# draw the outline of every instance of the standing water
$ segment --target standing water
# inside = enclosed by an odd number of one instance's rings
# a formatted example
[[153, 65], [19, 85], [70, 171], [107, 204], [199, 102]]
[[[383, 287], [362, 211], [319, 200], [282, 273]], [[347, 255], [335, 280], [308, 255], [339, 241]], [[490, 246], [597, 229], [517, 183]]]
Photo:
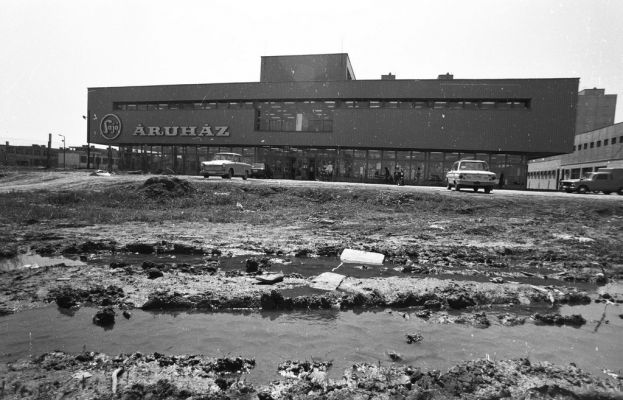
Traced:
[[[54, 350], [76, 353], [85, 350], [102, 352], [112, 355], [139, 351], [143, 353], [161, 352], [167, 354], [202, 354], [215, 357], [236, 356], [255, 358], [257, 363], [249, 378], [250, 382], [263, 383], [279, 378], [276, 372], [279, 363], [286, 360], [304, 360], [333, 361], [332, 378], [340, 377], [343, 370], [358, 362], [390, 364], [389, 350], [403, 355], [400, 362], [427, 369], [446, 369], [463, 360], [487, 357], [498, 359], [527, 357], [532, 361], [548, 361], [564, 365], [573, 362], [581, 368], [599, 375], [603, 369], [620, 370], [623, 365], [623, 342], [619, 339], [623, 324], [620, 307], [612, 304], [591, 304], [586, 306], [562, 307], [561, 314], [582, 314], [588, 323], [580, 328], [564, 326], [537, 326], [528, 320], [523, 326], [507, 327], [499, 324], [493, 313], [487, 313], [492, 326], [483, 330], [469, 325], [432, 323], [409, 315], [409, 311], [370, 311], [362, 312], [333, 310], [306, 312], [289, 312], [201, 313], [197, 312], [159, 313], [134, 310], [129, 320], [118, 315], [113, 328], [104, 329], [90, 322], [97, 309], [81, 308], [72, 315], [61, 312], [54, 307], [26, 311], [0, 318], [0, 361], [5, 362]], [[424, 338], [420, 343], [406, 344], [405, 334], [420, 333]]]

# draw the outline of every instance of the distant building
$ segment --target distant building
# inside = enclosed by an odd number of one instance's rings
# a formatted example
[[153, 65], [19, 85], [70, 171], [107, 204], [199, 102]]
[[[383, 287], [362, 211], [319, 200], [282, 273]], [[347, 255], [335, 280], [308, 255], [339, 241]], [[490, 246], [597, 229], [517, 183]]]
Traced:
[[[104, 149], [96, 148], [92, 146], [90, 152], [90, 161], [87, 165], [87, 146], [83, 146], [79, 147], [71, 147], [67, 148], [64, 155], [62, 148], [58, 153], [57, 157], [58, 166], [68, 169], [86, 169], [88, 164], [91, 169], [109, 169], [109, 149]], [[110, 169], [114, 170], [118, 169], [119, 154], [117, 150], [110, 148]]]
[[[0, 145], [0, 165], [5, 166], [30, 167], [48, 167], [48, 148], [44, 145], [18, 146], [11, 145], [7, 141], [5, 145]], [[50, 169], [58, 167], [56, 155], [60, 150], [52, 148], [50, 151], [49, 164]], [[62, 154], [62, 149], [60, 151]]]
[[606, 127], [614, 124], [616, 107], [617, 95], [613, 94], [605, 95], [605, 89], [592, 88], [580, 91], [578, 95], [576, 125], [576, 135]]
[[198, 174], [200, 163], [223, 151], [240, 153], [247, 162], [263, 162], [269, 164], [275, 178], [316, 179], [321, 171], [331, 165], [333, 181], [384, 182], [385, 170], [404, 169], [406, 184], [442, 184], [445, 173], [460, 158], [475, 158], [487, 161], [495, 173], [504, 174], [508, 187], [526, 188], [528, 159], [566, 153], [572, 150], [575, 128], [579, 78], [535, 79], [456, 79], [448, 72], [435, 79], [398, 79], [391, 73], [375, 80], [356, 80], [348, 54], [331, 54], [261, 57], [260, 82], [88, 88], [88, 105], [90, 122], [89, 143], [118, 146], [120, 150], [119, 168], [152, 171], [171, 169], [179, 173]]
[[557, 190], [560, 180], [565, 179], [576, 179], [603, 167], [614, 167], [623, 168], [623, 122], [581, 134], [575, 136], [574, 151], [568, 154], [540, 159], [531, 161], [528, 165], [528, 189], [543, 190]]
[[[48, 151], [47, 146], [42, 145], [20, 146], [14, 146], [10, 144], [0, 145], [0, 166], [17, 167], [46, 168], [48, 165]], [[50, 149], [49, 168], [59, 168], [74, 169], [87, 168], [87, 146], [78, 147], [56, 148]], [[90, 153], [90, 168], [95, 169], [108, 169], [109, 163], [109, 150], [96, 148], [92, 146]], [[110, 152], [112, 169], [118, 169], [119, 152], [111, 147]]]

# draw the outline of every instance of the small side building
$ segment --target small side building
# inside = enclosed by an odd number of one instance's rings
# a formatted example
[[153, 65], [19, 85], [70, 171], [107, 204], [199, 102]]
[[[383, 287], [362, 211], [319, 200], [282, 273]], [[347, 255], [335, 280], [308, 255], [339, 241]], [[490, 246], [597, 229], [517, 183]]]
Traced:
[[528, 171], [527, 188], [534, 190], [557, 190], [561, 179], [577, 179], [602, 167], [623, 167], [623, 123], [614, 124], [617, 96], [613, 94], [605, 94], [605, 89], [592, 88], [580, 91], [578, 97], [576, 124], [576, 132], [572, 152], [561, 155], [531, 160], [528, 165]]
[[576, 135], [574, 142], [574, 152], [564, 155], [533, 160], [528, 165], [528, 189], [537, 190], [557, 190], [561, 179], [577, 179], [590, 172], [597, 171], [600, 167], [623, 168], [623, 123], [618, 123], [607, 127]]

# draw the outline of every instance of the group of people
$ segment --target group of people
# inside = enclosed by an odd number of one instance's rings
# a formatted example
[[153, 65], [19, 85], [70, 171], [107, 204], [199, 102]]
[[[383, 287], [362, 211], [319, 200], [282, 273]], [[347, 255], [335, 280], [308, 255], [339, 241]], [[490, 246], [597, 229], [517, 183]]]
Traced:
[[393, 176], [390, 172], [389, 168], [385, 166], [385, 182], [389, 184], [396, 184], [400, 186], [404, 185], [404, 179], [405, 175], [403, 169], [398, 166], [394, 167], [394, 171]]

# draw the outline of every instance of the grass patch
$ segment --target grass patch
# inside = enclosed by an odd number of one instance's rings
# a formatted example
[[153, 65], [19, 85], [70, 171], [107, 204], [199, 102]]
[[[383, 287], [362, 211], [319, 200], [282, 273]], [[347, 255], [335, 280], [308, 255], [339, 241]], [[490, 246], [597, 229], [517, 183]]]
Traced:
[[80, 189], [57, 192], [43, 191], [2, 193], [0, 197], [0, 223], [24, 223], [30, 220], [72, 220], [76, 222], [95, 224], [111, 224], [128, 222], [201, 221], [217, 223], [240, 222], [255, 224], [287, 224], [293, 221], [304, 221], [310, 216], [328, 216], [337, 220], [369, 219], [369, 213], [410, 220], [424, 214], [452, 218], [488, 218], [495, 217], [524, 219], [530, 217], [552, 220], [573, 218], [578, 223], [593, 223], [623, 215], [623, 206], [617, 204], [609, 205], [545, 198], [497, 198], [493, 196], [448, 196], [435, 193], [409, 192], [362, 187], [356, 190], [349, 188], [308, 188], [262, 185], [242, 186], [226, 182], [201, 182], [187, 192], [160, 193], [144, 190], [144, 185], [134, 184], [106, 187], [98, 191]]

